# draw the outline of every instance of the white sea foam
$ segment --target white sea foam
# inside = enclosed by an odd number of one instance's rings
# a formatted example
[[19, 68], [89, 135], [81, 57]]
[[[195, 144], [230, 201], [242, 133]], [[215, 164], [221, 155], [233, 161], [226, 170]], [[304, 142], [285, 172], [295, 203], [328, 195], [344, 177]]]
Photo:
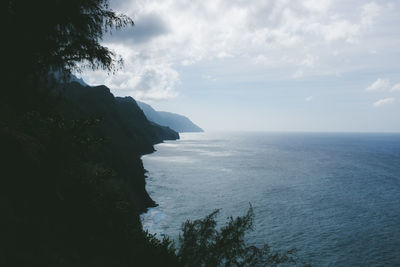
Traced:
[[146, 160], [159, 161], [168, 162], [185, 163], [195, 163], [196, 161], [194, 158], [186, 156], [153, 156], [146, 158]]
[[178, 147], [179, 145], [180, 144], [173, 142], [175, 143], [170, 142], [172, 143], [167, 142], [169, 143], [161, 143], [156, 145], [156, 147]]
[[162, 234], [161, 224], [163, 220], [164, 220], [166, 215], [160, 210], [160, 207], [156, 207], [152, 208], [149, 208], [148, 211], [140, 216], [142, 224], [144, 229], [149, 231], [151, 233], [155, 233]]

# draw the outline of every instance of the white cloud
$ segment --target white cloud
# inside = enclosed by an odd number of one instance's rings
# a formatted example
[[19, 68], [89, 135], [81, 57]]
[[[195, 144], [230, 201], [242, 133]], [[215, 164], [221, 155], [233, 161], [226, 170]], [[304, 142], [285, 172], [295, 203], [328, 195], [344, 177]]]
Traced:
[[399, 91], [400, 91], [400, 83], [396, 83], [398, 84], [393, 85], [391, 89], [392, 92]]
[[319, 35], [323, 37], [326, 42], [331, 42], [338, 41], [342, 40], [349, 43], [354, 43], [357, 38], [359, 34], [360, 28], [359, 24], [353, 23], [347, 20], [338, 18], [332, 18], [330, 22], [324, 23], [315, 22], [312, 24], [310, 24], [305, 28], [309, 31]]
[[370, 26], [374, 24], [381, 11], [381, 7], [377, 4], [375, 2], [371, 2], [366, 4], [362, 7], [362, 9], [361, 20], [362, 24]]
[[309, 96], [304, 99], [306, 100], [304, 101], [309, 102], [313, 100], [313, 96]]
[[315, 65], [316, 59], [313, 55], [308, 54], [304, 59], [305, 60], [302, 60], [300, 64], [308, 67], [313, 67]]
[[327, 11], [330, 8], [331, 4], [331, 0], [304, 0], [300, 2], [305, 6], [305, 7], [311, 11], [314, 11], [323, 13]]
[[119, 45], [111, 44], [109, 46], [117, 53], [124, 56], [124, 68], [118, 71], [113, 75], [109, 75], [101, 71], [88, 72], [83, 73], [82, 77], [89, 85], [104, 84], [113, 90], [116, 95], [131, 96], [136, 99], [145, 101], [169, 99], [178, 95], [174, 88], [176, 84], [180, 81], [178, 72], [163, 58], [156, 58], [149, 56], [143, 55], [135, 51], [124, 45], [118, 44]]
[[395, 102], [395, 98], [391, 97], [389, 98], [387, 98], [381, 99], [377, 101], [372, 104], [374, 108], [375, 107], [380, 107], [385, 105], [390, 104]]
[[[371, 55], [370, 51], [388, 51], [387, 44], [394, 43], [392, 39], [386, 39], [384, 33], [395, 28], [380, 28], [379, 21], [383, 14], [397, 18], [398, 5], [393, 4], [392, 8], [373, 2], [365, 4], [364, 0], [344, 1], [321, 0], [283, 1], [264, 0], [244, 1], [218, 0], [143, 0], [127, 1], [117, 0], [114, 4], [117, 10], [134, 18], [137, 26], [125, 32], [106, 39], [112, 47], [125, 47], [120, 54], [125, 58], [125, 67], [119, 79], [105, 77], [101, 80], [100, 75], [87, 73], [86, 79], [108, 84], [133, 96], [142, 97], [168, 98], [178, 94], [173, 90], [179, 79], [179, 70], [183, 68], [195, 68], [197, 63], [212, 67], [215, 61], [234, 59], [236, 63], [225, 67], [226, 77], [235, 77], [229, 73], [239, 70], [250, 79], [252, 73], [250, 68], [244, 70], [243, 66], [255, 65], [265, 73], [280, 69], [283, 76], [295, 78], [308, 77], [312, 75], [337, 75], [359, 69], [367, 69], [377, 65], [365, 59]], [[153, 75], [162, 75], [151, 82], [147, 81]], [[375, 32], [382, 33], [379, 38], [370, 34]]]
[[384, 91], [395, 92], [400, 91], [400, 83], [399, 83], [392, 85], [391, 84], [389, 80], [378, 78], [378, 79], [364, 90], [372, 92], [378, 92], [378, 91], [382, 92]]
[[390, 83], [389, 81], [384, 79], [378, 78], [378, 79], [364, 90], [369, 91], [384, 91], [390, 88]]
[[297, 70], [296, 72], [292, 74], [292, 78], [294, 79], [298, 79], [303, 77], [304, 75], [304, 71], [302, 70]]

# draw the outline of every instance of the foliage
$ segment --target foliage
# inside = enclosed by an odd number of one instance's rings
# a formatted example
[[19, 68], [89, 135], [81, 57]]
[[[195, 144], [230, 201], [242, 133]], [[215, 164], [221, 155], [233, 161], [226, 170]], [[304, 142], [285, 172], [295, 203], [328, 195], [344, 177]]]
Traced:
[[17, 66], [20, 70], [24, 68], [29, 72], [46, 71], [50, 68], [57, 69], [68, 69], [78, 68], [78, 63], [85, 61], [92, 67], [112, 70], [114, 66], [113, 58], [114, 54], [107, 48], [100, 44], [103, 34], [114, 29], [118, 29], [128, 25], [133, 25], [133, 21], [127, 16], [115, 13], [109, 6], [108, 0], [40, 0], [36, 1], [24, 0], [6, 0], [6, 38], [4, 42], [10, 52], [15, 51], [11, 56], [8, 63], [16, 62]]
[[[203, 219], [191, 221], [186, 221], [182, 226], [183, 234], [179, 237], [180, 243], [178, 250], [177, 255], [183, 266], [277, 266], [281, 264], [297, 264], [296, 257], [294, 249], [280, 253], [271, 251], [267, 244], [262, 248], [246, 245], [245, 240], [245, 233], [249, 230], [253, 230], [253, 209], [251, 205], [246, 215], [235, 218], [230, 217], [226, 225], [217, 230], [217, 223], [215, 219], [220, 210], [214, 211]], [[301, 261], [299, 264], [305, 265]]]
[[26, 110], [33, 109], [40, 109], [54, 86], [54, 80], [50, 79], [49, 74], [55, 74], [55, 79], [67, 79], [72, 71], [80, 71], [84, 68], [101, 69], [114, 73], [122, 64], [122, 59], [108, 48], [100, 43], [104, 34], [133, 24], [132, 19], [124, 15], [115, 13], [109, 6], [109, 0], [3, 0], [2, 5], [2, 17], [5, 23], [3, 28], [4, 32], [2, 64], [5, 68], [1, 73], [1, 80], [4, 85], [0, 104], [6, 104]]

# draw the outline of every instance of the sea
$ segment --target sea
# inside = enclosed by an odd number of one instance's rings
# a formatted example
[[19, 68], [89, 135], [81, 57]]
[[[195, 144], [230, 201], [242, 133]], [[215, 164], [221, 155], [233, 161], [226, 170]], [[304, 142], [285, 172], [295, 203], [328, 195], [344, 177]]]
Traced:
[[382, 133], [309, 133], [229, 132], [207, 133], [183, 133], [180, 140], [166, 142], [156, 145], [156, 152], [142, 157], [147, 174], [146, 187], [150, 195], [159, 205], [141, 216], [143, 227], [159, 236], [167, 235], [178, 242], [182, 224], [187, 220], [201, 219], [216, 209], [220, 209], [218, 221], [222, 227], [229, 216], [243, 216], [251, 205], [254, 210], [254, 230], [246, 234], [246, 243], [262, 247], [266, 242], [275, 252], [296, 248], [298, 257], [314, 266], [400, 266], [400, 134]]

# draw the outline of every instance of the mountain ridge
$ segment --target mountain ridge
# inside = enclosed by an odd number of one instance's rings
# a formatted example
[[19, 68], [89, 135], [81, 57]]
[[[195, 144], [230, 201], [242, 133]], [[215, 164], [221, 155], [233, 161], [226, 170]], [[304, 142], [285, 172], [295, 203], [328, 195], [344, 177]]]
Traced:
[[[194, 123], [187, 117], [183, 115], [171, 112], [163, 111], [159, 111], [155, 110], [152, 106], [146, 103], [136, 100], [129, 96], [123, 97], [115, 97], [116, 99], [120, 99], [122, 102], [122, 99], [128, 100], [129, 99], [133, 100], [141, 109], [148, 120], [160, 126], [167, 127], [179, 133], [188, 132], [204, 132], [204, 130], [200, 127]], [[87, 86], [92, 87], [99, 87], [97, 86], [90, 86], [81, 78], [76, 77], [74, 74], [70, 76], [69, 83], [76, 82], [83, 86], [83, 87]]]
[[186, 132], [204, 132], [204, 130], [195, 124], [188, 118], [182, 115], [170, 112], [162, 111], [158, 111], [156, 110], [148, 104], [140, 101], [136, 101], [138, 105], [143, 111], [147, 118], [147, 119], [160, 125], [166, 126], [176, 131], [181, 133]]
[[99, 133], [108, 140], [100, 152], [96, 152], [95, 158], [101, 162], [104, 162], [126, 178], [134, 191], [135, 201], [140, 212], [146, 211], [148, 207], [153, 207], [157, 205], [150, 197], [145, 189], [144, 173], [146, 172], [140, 159], [142, 155], [151, 153], [155, 151], [153, 145], [168, 140], [174, 140], [179, 139], [179, 134], [170, 128], [153, 123], [148, 120], [134, 99], [130, 97], [115, 97], [111, 92], [109, 88], [104, 85], [96, 86], [85, 86], [76, 81], [61, 85], [61, 94], [64, 99], [59, 106], [60, 113], [67, 118], [79, 119], [88, 117], [97, 118], [101, 118], [101, 123], [99, 127]]

